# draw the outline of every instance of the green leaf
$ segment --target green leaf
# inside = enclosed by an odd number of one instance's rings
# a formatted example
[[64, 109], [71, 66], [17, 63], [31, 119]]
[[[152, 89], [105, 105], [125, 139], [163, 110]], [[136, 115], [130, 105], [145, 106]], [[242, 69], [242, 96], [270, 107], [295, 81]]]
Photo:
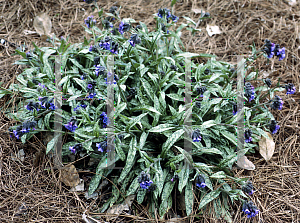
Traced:
[[131, 119], [131, 120], [127, 125], [125, 131], [128, 132], [130, 128], [137, 124], [142, 118], [148, 114], [149, 113], [145, 113], [143, 114], [142, 114], [136, 117]]
[[162, 132], [170, 130], [170, 129], [174, 129], [175, 127], [174, 125], [170, 124], [161, 124], [157, 126], [156, 126], [149, 130], [149, 132]]
[[137, 149], [136, 148], [137, 141], [136, 140], [136, 136], [132, 137], [129, 147], [130, 147], [129, 150], [127, 157], [126, 164], [121, 174], [119, 180], [118, 178], [118, 183], [122, 182], [129, 172], [133, 166], [134, 165], [134, 161]]
[[182, 147], [175, 146], [179, 151], [179, 152], [183, 153], [182, 154], [189, 163], [191, 165], [193, 165], [194, 162], [193, 161], [191, 154], [187, 151], [181, 148]]
[[196, 24], [193, 20], [188, 17], [184, 16], [182, 16], [182, 17], [190, 22], [194, 25], [196, 26]]
[[52, 113], [51, 111], [50, 113], [49, 113], [45, 116], [44, 121], [45, 127], [49, 130], [51, 130], [50, 125], [50, 120]]
[[171, 94], [167, 94], [167, 96], [174, 100], [179, 101], [184, 101], [184, 96], [179, 95], [175, 93], [169, 93]]
[[235, 144], [233, 145], [237, 145], [237, 137], [233, 134], [227, 131], [221, 131], [220, 133], [225, 137], [231, 141], [233, 143]]
[[225, 175], [224, 171], [221, 171], [217, 172], [211, 175], [210, 178], [220, 179], [225, 178], [226, 178], [226, 173]]
[[47, 154], [54, 148], [57, 142], [60, 135], [61, 134], [59, 134], [55, 136], [52, 140], [48, 142], [47, 146], [46, 153]]
[[139, 188], [137, 195], [137, 201], [140, 205], [144, 200], [144, 196], [145, 197], [147, 190], [145, 189]]
[[218, 197], [221, 192], [220, 189], [216, 189], [218, 190], [212, 191], [204, 196], [199, 205], [198, 210], [202, 208], [206, 205], [213, 200]]
[[148, 81], [143, 78], [141, 78], [141, 81], [144, 88], [146, 92], [151, 99], [152, 100], [153, 100], [153, 96], [154, 94], [151, 86]]
[[171, 7], [176, 4], [177, 0], [172, 0], [171, 5]]
[[164, 158], [167, 152], [174, 144], [182, 135], [185, 132], [183, 131], [185, 130], [181, 129], [177, 131], [172, 134], [163, 145], [161, 157]]
[[150, 113], [150, 111], [158, 114], [161, 115], [161, 113], [154, 108], [150, 106], [146, 105], [142, 106], [139, 106], [132, 109], [130, 110], [134, 111], [138, 111], [136, 110], [144, 111], [142, 110], [146, 111], [149, 111]]
[[116, 140], [119, 142], [115, 144], [116, 151], [122, 161], [125, 161], [126, 157], [126, 156], [121, 146], [121, 142], [119, 138], [117, 137], [116, 136]]
[[148, 136], [148, 133], [144, 132], [143, 132], [140, 138], [139, 148], [142, 149], [144, 147], [146, 140]]
[[90, 182], [88, 191], [89, 195], [93, 194], [98, 187], [103, 174], [105, 170], [104, 168], [107, 164], [107, 160], [106, 156], [103, 156], [97, 167], [96, 171], [96, 175], [92, 178], [91, 182]]
[[194, 200], [193, 190], [192, 186], [192, 182], [188, 181], [188, 182], [185, 188], [185, 199], [186, 213], [188, 217], [191, 213], [192, 213]]
[[160, 219], [163, 219], [165, 214], [172, 206], [172, 197], [170, 196], [169, 195], [168, 199], [162, 200], [162, 202], [160, 206], [159, 211]]
[[186, 167], [188, 166], [185, 166], [181, 168], [181, 170], [178, 175], [179, 177], [178, 189], [180, 193], [181, 193], [183, 189], [186, 185], [188, 181], [189, 177], [189, 173], [190, 173], [188, 168]]
[[138, 181], [139, 176], [137, 176], [132, 182], [129, 188], [128, 188], [126, 196], [128, 196], [132, 194], [135, 194], [136, 191], [140, 185]]

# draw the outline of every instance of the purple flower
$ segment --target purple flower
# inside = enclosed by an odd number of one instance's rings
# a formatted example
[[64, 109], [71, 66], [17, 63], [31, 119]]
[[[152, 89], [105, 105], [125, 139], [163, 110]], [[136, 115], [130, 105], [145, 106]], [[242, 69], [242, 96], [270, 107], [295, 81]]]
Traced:
[[55, 98], [53, 98], [49, 100], [48, 101], [48, 97], [39, 97], [39, 101], [41, 102], [39, 102], [42, 108], [47, 109], [55, 110], [56, 108], [54, 104], [52, 103], [54, 99]]
[[145, 173], [146, 172], [142, 171], [140, 177], [139, 175], [138, 182], [140, 183], [140, 187], [143, 189], [148, 189], [150, 185], [154, 182], [150, 179], [150, 175]]
[[251, 84], [252, 83], [246, 82], [245, 85], [245, 96], [248, 98], [249, 102], [255, 98], [255, 94], [254, 96], [255, 93], [254, 88]]
[[167, 17], [166, 18], [166, 19], [170, 18], [172, 16], [170, 10], [166, 8], [162, 9], [160, 9], [158, 10], [158, 14], [157, 15], [161, 18]]
[[93, 87], [93, 85], [92, 84], [88, 84], [87, 87], [87, 88], [92, 89]]
[[87, 19], [84, 20], [86, 25], [87, 25], [88, 28], [92, 28], [95, 24], [96, 26], [96, 20], [92, 18], [94, 18], [93, 14], [92, 16], [88, 16]]
[[40, 86], [42, 88], [47, 89], [47, 87], [44, 87], [46, 86], [40, 83], [37, 85]]
[[196, 186], [202, 188], [206, 187], [205, 180], [205, 179], [202, 175], [198, 175], [196, 178]]
[[275, 47], [274, 51], [275, 57], [276, 55], [279, 59], [279, 61], [280, 61], [285, 58], [285, 49], [284, 47], [280, 49], [279, 44], [276, 44]]
[[96, 95], [96, 93], [90, 93], [88, 97], [88, 98], [93, 99]]
[[270, 40], [266, 39], [265, 42], [263, 50], [267, 55], [268, 58], [272, 58], [274, 54], [275, 44], [270, 42]]
[[247, 218], [255, 217], [258, 213], [259, 211], [255, 205], [254, 205], [252, 201], [248, 201], [250, 202], [244, 202], [243, 205], [242, 210], [246, 215], [247, 213]]
[[179, 18], [180, 17], [174, 16], [176, 15], [171, 15], [171, 18], [173, 22], [177, 22]]
[[278, 129], [279, 131], [280, 126], [278, 125], [277, 124], [276, 120], [271, 120], [269, 126], [269, 128], [272, 133], [273, 134], [277, 133]]
[[141, 40], [138, 35], [139, 34], [135, 34], [131, 35], [130, 41], [129, 39], [128, 42], [129, 42], [131, 46], [135, 47], [135, 44], [139, 44], [141, 41]]
[[103, 128], [106, 128], [107, 126], [110, 122], [110, 121], [106, 113], [104, 112], [103, 111], [99, 118], [101, 123], [103, 124]]
[[200, 93], [200, 97], [203, 97], [204, 92], [207, 90], [205, 86], [201, 86], [203, 87], [197, 87], [196, 89], [198, 96]]
[[247, 182], [244, 186], [243, 184], [242, 191], [250, 195], [252, 195], [254, 192], [253, 186], [251, 181], [247, 181]]
[[295, 86], [291, 83], [290, 83], [286, 85], [285, 84], [285, 88], [287, 92], [286, 94], [293, 94], [297, 91], [296, 90]]
[[245, 138], [245, 142], [248, 143], [252, 141], [252, 136], [251, 138], [252, 132], [250, 129], [246, 129], [244, 134]]
[[64, 125], [66, 129], [70, 130], [72, 132], [76, 132], [74, 131], [78, 128], [77, 123], [76, 117], [71, 117], [71, 118], [68, 123], [69, 124], [66, 124]]
[[92, 45], [89, 47], [89, 51], [92, 52], [96, 52], [96, 47]]
[[96, 147], [98, 148], [98, 151], [103, 152], [107, 149], [107, 141], [102, 141], [104, 142], [96, 143]]
[[106, 68], [102, 66], [98, 65], [95, 65], [95, 69], [96, 67], [95, 72], [95, 73], [98, 78], [99, 74], [101, 75], [105, 75], [106, 73]]
[[71, 152], [75, 154], [76, 152], [80, 152], [84, 149], [83, 148], [81, 143], [77, 143], [79, 144], [75, 144], [72, 148], [70, 145], [69, 149]]
[[35, 111], [39, 111], [39, 107], [38, 109], [39, 105], [39, 103], [36, 103], [32, 101], [30, 101], [25, 107], [27, 110], [32, 111], [35, 109], [37, 110]]
[[283, 102], [284, 103], [280, 97], [276, 95], [274, 99], [272, 100], [273, 102], [271, 106], [272, 109], [277, 110], [275, 109], [281, 110], [283, 106]]
[[125, 23], [122, 21], [119, 26], [119, 31], [123, 36], [123, 33], [129, 31], [131, 27], [131, 25], [127, 23]]
[[202, 138], [201, 135], [200, 131], [201, 130], [197, 129], [192, 133], [192, 136], [193, 142], [200, 142], [201, 138]]
[[119, 44], [113, 41], [112, 42], [110, 52], [114, 54], [118, 54], [118, 48]]

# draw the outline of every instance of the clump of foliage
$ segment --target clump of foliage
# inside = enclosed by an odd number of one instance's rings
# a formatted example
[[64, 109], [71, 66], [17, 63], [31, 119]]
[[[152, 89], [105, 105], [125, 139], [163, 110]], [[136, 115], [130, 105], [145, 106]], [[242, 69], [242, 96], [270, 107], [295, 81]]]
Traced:
[[[37, 133], [54, 132], [54, 116], [58, 114], [54, 65], [56, 56], [60, 55], [62, 76], [59, 83], [63, 96], [61, 111], [63, 129], [62, 133], [68, 139], [63, 146], [63, 157], [79, 152], [99, 160], [95, 175], [89, 185], [89, 195], [95, 191], [103, 177], [117, 176], [116, 186], [120, 189], [113, 188], [113, 194], [101, 209], [102, 213], [111, 205], [123, 202], [126, 196], [137, 193], [137, 203], [150, 202], [149, 210], [153, 215], [156, 208], [161, 218], [172, 206], [172, 192], [177, 190], [185, 196], [186, 215], [204, 208], [213, 201], [216, 213], [230, 221], [228, 201], [243, 200], [243, 210], [248, 216], [253, 217], [258, 213], [256, 206], [244, 200], [253, 193], [253, 186], [242, 179], [234, 177], [231, 171], [233, 165], [237, 160], [237, 150], [236, 126], [239, 112], [235, 100], [237, 93], [235, 86], [236, 71], [231, 64], [216, 60], [212, 55], [184, 52], [184, 46], [180, 39], [182, 29], [187, 28], [195, 34], [195, 22], [184, 16], [188, 23], [177, 26], [178, 17], [172, 14], [169, 9], [160, 9], [155, 16], [156, 26], [152, 31], [142, 22], [135, 26], [136, 22], [130, 18], [119, 18], [118, 8], [114, 7], [104, 17], [103, 10], [99, 11], [98, 18], [90, 16], [85, 21], [85, 29], [92, 37], [77, 44], [68, 44], [68, 39], [49, 39], [53, 47], [38, 47], [27, 53], [16, 50], [24, 58], [15, 62], [28, 67], [16, 77], [19, 82], [2, 91], [2, 95], [15, 94], [16, 106], [10, 109], [9, 116], [23, 124], [11, 128], [11, 133], [24, 143]], [[267, 86], [253, 87], [249, 81], [257, 79], [258, 71], [247, 74], [245, 88], [245, 121], [247, 130], [245, 132], [245, 153], [254, 152], [255, 145], [250, 142], [258, 142], [261, 136], [269, 137], [265, 131], [276, 133], [279, 128], [267, 105], [270, 104], [273, 109], [281, 109], [283, 101], [278, 96], [274, 97], [274, 92], [284, 90], [279, 84], [272, 89], [270, 80], [264, 80]], [[184, 98], [185, 86], [186, 58], [208, 57], [208, 63], [202, 64], [191, 62], [192, 94], [192, 110], [187, 111], [192, 114], [192, 130], [186, 138], [184, 122], [186, 114]], [[284, 49], [275, 48], [269, 40], [261, 51], [257, 51], [253, 45], [252, 57], [246, 59], [247, 64], [256, 60], [259, 56], [284, 58]], [[111, 126], [114, 126], [115, 144], [115, 165], [124, 167], [121, 172], [107, 168], [108, 139], [106, 134], [111, 133]], [[109, 84], [114, 83], [115, 112], [114, 117], [108, 117], [106, 102]], [[114, 55], [113, 76], [113, 83], [108, 80], [111, 74], [107, 66], [109, 55]], [[58, 137], [54, 137], [47, 145], [47, 153], [54, 149]], [[190, 152], [184, 149], [184, 140], [191, 143], [193, 147]], [[291, 84], [285, 87], [289, 94], [295, 93]], [[194, 195], [200, 202], [197, 207], [194, 203]], [[245, 71], [253, 69], [246, 64]], [[275, 98], [266, 102], [266, 97]]]

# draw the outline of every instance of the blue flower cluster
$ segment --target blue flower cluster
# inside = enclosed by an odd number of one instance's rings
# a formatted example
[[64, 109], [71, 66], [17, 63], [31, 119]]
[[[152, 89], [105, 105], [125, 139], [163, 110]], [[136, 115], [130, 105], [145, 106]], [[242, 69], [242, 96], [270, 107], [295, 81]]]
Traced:
[[272, 109], [277, 110], [275, 109], [281, 110], [283, 106], [283, 102], [284, 103], [282, 99], [278, 96], [276, 95], [274, 99], [272, 100], [273, 102], [271, 106]]
[[29, 102], [25, 107], [27, 110], [32, 111], [35, 109], [36, 111], [40, 111], [39, 110], [38, 106], [39, 108], [39, 103], [37, 102], [29, 101]]
[[150, 179], [150, 175], [145, 173], [143, 170], [140, 176], [139, 175], [138, 182], [140, 183], [140, 187], [143, 189], [148, 189], [150, 185], [154, 182]]
[[169, 23], [169, 19], [170, 19], [174, 22], [177, 22], [179, 18], [176, 16], [172, 14], [171, 13], [169, 9], [165, 8], [163, 9], [159, 9], [157, 14], [158, 16], [158, 17], [162, 18], [166, 18]]
[[19, 138], [21, 137], [25, 134], [30, 132], [30, 130], [36, 130], [35, 127], [37, 124], [37, 122], [35, 121], [25, 121], [22, 125], [18, 126], [17, 127], [16, 129], [12, 131], [14, 135], [17, 139], [21, 139]]
[[108, 127], [106, 126], [109, 125], [110, 121], [106, 113], [104, 112], [103, 111], [99, 118], [101, 123], [103, 124], [103, 128], [104, 128]]
[[86, 25], [87, 25], [88, 28], [92, 28], [95, 24], [96, 26], [96, 19], [95, 21], [93, 14], [92, 16], [88, 16], [87, 19], [84, 20]]
[[88, 106], [83, 103], [79, 104], [81, 105], [77, 105], [74, 109], [74, 112], [76, 112], [80, 107], [85, 108]]
[[251, 195], [255, 192], [253, 188], [252, 182], [251, 181], [247, 181], [247, 182], [244, 186], [243, 184], [242, 191], [244, 192], [250, 195]]
[[135, 47], [135, 44], [139, 44], [141, 41], [140, 36], [139, 38], [138, 34], [135, 34], [131, 35], [130, 41], [129, 39], [128, 41], [132, 47]]
[[273, 134], [277, 133], [278, 129], [279, 131], [280, 126], [278, 125], [277, 124], [276, 120], [271, 120], [269, 126], [269, 128], [272, 133]]
[[279, 47], [279, 44], [278, 44], [271, 43], [271, 41], [267, 39], [266, 38], [264, 46], [263, 47], [262, 51], [264, 51], [267, 55], [268, 58], [272, 58], [274, 55], [278, 57], [280, 61], [285, 58], [285, 49], [284, 47], [282, 48]]
[[98, 151], [102, 152], [106, 151], [107, 147], [107, 141], [102, 141], [104, 142], [96, 143], [96, 147], [98, 148]]
[[255, 95], [254, 87], [250, 84], [252, 83], [246, 82], [245, 85], [245, 96], [248, 98], [249, 102], [255, 98], [254, 93]]
[[252, 136], [251, 138], [252, 134], [252, 131], [250, 129], [246, 129], [244, 134], [245, 138], [245, 142], [248, 143], [252, 141]]
[[200, 95], [200, 97], [203, 97], [204, 92], [207, 91], [206, 87], [204, 86], [200, 87], [197, 87], [196, 90], [198, 95]]
[[89, 81], [87, 86], [87, 90], [89, 94], [88, 98], [92, 98], [91, 99], [95, 97], [96, 96], [95, 87], [97, 83], [95, 82], [97, 81]]
[[202, 137], [201, 136], [200, 130], [198, 129], [196, 129], [192, 134], [193, 143], [194, 142], [200, 142]]
[[247, 213], [247, 218], [255, 217], [258, 213], [259, 211], [255, 205], [254, 205], [252, 201], [248, 201], [250, 202], [244, 202], [242, 209], [242, 210], [246, 215]]
[[76, 117], [71, 117], [71, 118], [68, 123], [69, 124], [66, 124], [64, 125], [66, 129], [70, 130], [72, 132], [76, 132], [74, 131], [78, 128], [77, 123]]
[[205, 179], [202, 175], [198, 175], [196, 178], [196, 186], [202, 188], [206, 187]]
[[83, 148], [81, 143], [77, 143], [79, 144], [75, 144], [72, 148], [70, 145], [69, 149], [71, 152], [75, 154], [76, 152], [80, 152], [84, 149]]
[[38, 98], [40, 102], [39, 102], [42, 108], [47, 109], [55, 110], [56, 108], [54, 104], [53, 103], [54, 98], [48, 99], [48, 97], [40, 97]]
[[107, 50], [109, 50], [111, 53], [116, 54], [118, 53], [118, 48], [119, 44], [111, 40], [110, 37], [106, 36], [108, 37], [105, 37], [105, 39], [100, 41], [99, 46], [101, 48]]
[[290, 83], [286, 85], [285, 84], [285, 88], [287, 92], [286, 94], [293, 94], [297, 91], [296, 90], [295, 86], [291, 83]]
[[119, 26], [119, 31], [121, 34], [122, 35], [124, 34], [122, 33], [129, 31], [131, 27], [131, 25], [127, 23], [125, 23], [122, 21]]

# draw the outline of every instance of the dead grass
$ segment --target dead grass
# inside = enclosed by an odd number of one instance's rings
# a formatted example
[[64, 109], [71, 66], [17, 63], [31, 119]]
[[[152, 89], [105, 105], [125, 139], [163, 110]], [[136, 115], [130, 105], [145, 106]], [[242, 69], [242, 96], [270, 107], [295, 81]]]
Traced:
[[[274, 84], [279, 77], [284, 83], [294, 83], [299, 90], [299, 27], [300, 9], [299, 4], [292, 7], [284, 1], [273, 0], [265, 1], [231, 1], [211, 0], [206, 1], [186, 0], [179, 0], [174, 9], [176, 15], [181, 17], [178, 23], [184, 22], [183, 16], [189, 16], [196, 21], [199, 15], [191, 11], [196, 8], [211, 13], [212, 19], [200, 23], [199, 27], [203, 31], [194, 35], [188, 49], [198, 53], [209, 53], [217, 55], [218, 59], [236, 64], [237, 55], [249, 55], [250, 51], [249, 45], [254, 42], [258, 47], [262, 46], [265, 39], [269, 39], [281, 46], [286, 48], [286, 59], [280, 62], [272, 59], [268, 65], [265, 59], [259, 60], [256, 67], [261, 71], [266, 71]], [[50, 174], [42, 169], [47, 168], [51, 169], [51, 162], [47, 157], [38, 169], [34, 167], [34, 153], [42, 151], [43, 144], [37, 140], [25, 148], [25, 162], [12, 161], [10, 157], [11, 153], [16, 153], [20, 148], [24, 147], [21, 143], [11, 139], [4, 132], [13, 123], [5, 118], [1, 112], [0, 141], [0, 216], [1, 222], [83, 222], [82, 213], [86, 210], [92, 216], [94, 205], [100, 201], [102, 196], [95, 202], [84, 201], [75, 193], [60, 185], [54, 170]], [[283, 110], [272, 112], [281, 127], [275, 138], [276, 146], [274, 157], [267, 163], [258, 153], [248, 157], [256, 166], [255, 171], [236, 170], [236, 176], [250, 178], [258, 191], [251, 198], [260, 210], [259, 215], [252, 220], [246, 218], [241, 211], [241, 206], [233, 206], [233, 222], [300, 222], [300, 194], [299, 179], [300, 175], [299, 126], [299, 92], [288, 97], [282, 93], [277, 93], [285, 101]], [[0, 5], [0, 37], [18, 44], [25, 43], [31, 50], [33, 41], [39, 46], [47, 46], [48, 43], [42, 42], [37, 35], [25, 35], [24, 30], [33, 30], [33, 18], [40, 12], [47, 12], [52, 20], [53, 25], [52, 29], [56, 36], [69, 36], [72, 43], [82, 41], [85, 34], [82, 25], [85, 18], [92, 14], [96, 16], [96, 11], [92, 11], [92, 7], [81, 1], [47, 0], [43, 1], [27, 0], [15, 0], [7, 1], [1, 0]], [[99, 6], [107, 10], [113, 5], [122, 5], [121, 17], [130, 17], [138, 21], [142, 21], [148, 25], [154, 23], [152, 15], [161, 7], [170, 7], [170, 1], [152, 0], [147, 1], [139, 0], [127, 0], [116, 2], [104, 0], [99, 2]], [[0, 46], [0, 75], [3, 87], [8, 87], [14, 80], [16, 75], [21, 72], [22, 67], [11, 64], [19, 57], [11, 55], [15, 52], [13, 48]], [[140, 205], [135, 205], [137, 209], [136, 214], [118, 218], [115, 222], [128, 221], [147, 221], [142, 216], [147, 216]], [[210, 38], [205, 30], [207, 23], [219, 26], [223, 33]], [[200, 222], [222, 222], [222, 220], [215, 220], [214, 216], [205, 216]], [[190, 34], [186, 31], [182, 33], [183, 42], [187, 44], [191, 38]], [[19, 209], [23, 203], [26, 207], [24, 213]], [[2, 105], [2, 112], [5, 110]]]

